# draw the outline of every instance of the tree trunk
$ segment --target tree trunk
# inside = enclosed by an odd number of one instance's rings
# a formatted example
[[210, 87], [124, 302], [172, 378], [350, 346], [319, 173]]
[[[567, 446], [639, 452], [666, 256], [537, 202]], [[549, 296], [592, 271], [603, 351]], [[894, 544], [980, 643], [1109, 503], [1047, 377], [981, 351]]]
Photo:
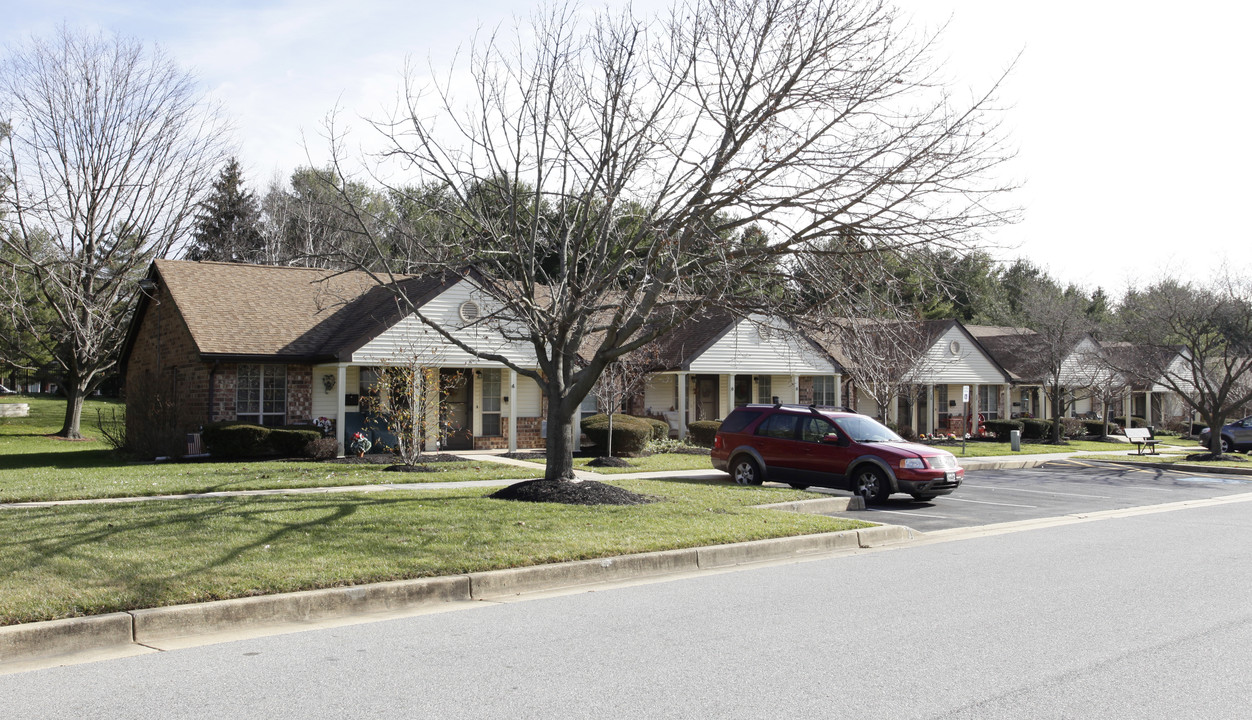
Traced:
[[548, 409], [546, 441], [546, 463], [545, 480], [571, 480], [575, 478], [573, 470], [572, 456], [576, 441], [572, 436], [573, 425], [571, 412], [561, 407], [562, 403], [550, 394]]
[[1208, 448], [1211, 453], [1215, 457], [1222, 454], [1221, 449], [1221, 429], [1224, 422], [1224, 417], [1220, 418], [1214, 416], [1210, 417], [1208, 413], [1202, 413], [1203, 418], [1210, 429], [1210, 436]]
[[63, 426], [56, 436], [74, 440], [82, 438], [81, 429], [81, 414], [86, 392], [75, 382], [67, 379], [62, 387], [67, 399], [65, 416]]
[[1055, 444], [1060, 443], [1062, 424], [1062, 413], [1061, 409], [1062, 403], [1062, 391], [1059, 382], [1053, 385], [1053, 392], [1051, 393], [1052, 415], [1051, 441]]

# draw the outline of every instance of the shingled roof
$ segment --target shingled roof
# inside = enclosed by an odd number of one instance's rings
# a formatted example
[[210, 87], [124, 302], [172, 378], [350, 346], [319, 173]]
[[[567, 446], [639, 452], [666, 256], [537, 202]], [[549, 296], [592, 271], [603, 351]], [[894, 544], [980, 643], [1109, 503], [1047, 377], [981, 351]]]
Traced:
[[[399, 320], [405, 313], [397, 302], [394, 287], [384, 287], [363, 271], [341, 272], [322, 269], [230, 263], [157, 260], [149, 277], [164, 286], [186, 323], [203, 360], [269, 357], [288, 360], [327, 361], [342, 359]], [[418, 305], [455, 283], [461, 275], [399, 278], [397, 287]], [[133, 325], [138, 326], [147, 303], [141, 303]]]

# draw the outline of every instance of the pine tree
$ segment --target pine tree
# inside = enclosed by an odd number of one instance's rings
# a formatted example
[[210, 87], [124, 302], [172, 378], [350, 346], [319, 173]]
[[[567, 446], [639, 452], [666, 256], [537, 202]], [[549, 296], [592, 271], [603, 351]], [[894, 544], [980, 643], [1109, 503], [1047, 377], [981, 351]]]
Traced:
[[197, 215], [192, 244], [187, 254], [188, 259], [236, 262], [258, 262], [262, 260], [263, 243], [259, 229], [259, 208], [254, 193], [243, 190], [241, 169], [237, 159], [231, 157], [221, 171], [208, 197], [201, 205], [201, 212]]

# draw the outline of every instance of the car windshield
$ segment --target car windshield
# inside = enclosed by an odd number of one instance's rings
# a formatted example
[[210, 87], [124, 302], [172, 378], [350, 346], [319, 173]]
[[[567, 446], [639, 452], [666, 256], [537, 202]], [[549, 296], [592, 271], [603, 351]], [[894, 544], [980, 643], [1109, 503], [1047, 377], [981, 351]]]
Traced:
[[885, 442], [899, 442], [904, 441], [901, 437], [882, 424], [868, 417], [859, 416], [838, 418], [834, 420], [842, 432], [856, 442], [862, 443]]

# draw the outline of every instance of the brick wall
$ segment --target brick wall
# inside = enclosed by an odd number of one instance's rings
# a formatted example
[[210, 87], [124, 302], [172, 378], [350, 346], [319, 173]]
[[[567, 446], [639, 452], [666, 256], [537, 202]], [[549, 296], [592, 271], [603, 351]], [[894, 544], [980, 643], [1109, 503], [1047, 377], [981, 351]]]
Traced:
[[804, 405], [809, 405], [813, 403], [813, 376], [800, 376], [798, 379], [798, 403]]
[[[542, 418], [524, 418], [517, 419], [517, 429], [518, 437], [517, 448], [522, 449], [545, 448], [545, 442], [541, 435]], [[475, 450], [504, 449], [508, 447], [508, 416], [501, 418], [502, 426], [502, 436], [480, 436], [473, 439]]]
[[143, 455], [181, 455], [186, 453], [186, 433], [197, 430], [207, 415], [209, 388], [209, 366], [201, 362], [191, 335], [171, 298], [162, 285], [147, 306], [128, 359], [123, 396], [126, 400], [128, 441], [135, 451]]

